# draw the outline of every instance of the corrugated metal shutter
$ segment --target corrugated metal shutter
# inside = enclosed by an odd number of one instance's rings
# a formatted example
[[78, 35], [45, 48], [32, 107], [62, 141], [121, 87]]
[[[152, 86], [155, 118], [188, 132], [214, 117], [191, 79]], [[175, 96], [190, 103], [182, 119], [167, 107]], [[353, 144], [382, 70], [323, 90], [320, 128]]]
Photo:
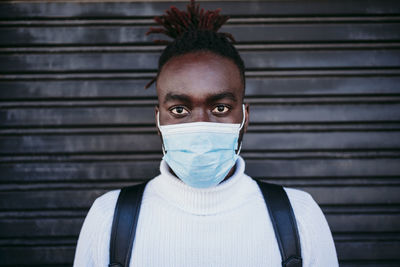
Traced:
[[[153, 107], [156, 103], [155, 89], [143, 90], [144, 86], [155, 73], [157, 60], [162, 47], [154, 45], [144, 34], [152, 23], [152, 16], [161, 14], [171, 3], [109, 2], [82, 3], [74, 2], [28, 2], [0, 3], [0, 150], [0, 265], [5, 266], [65, 266], [71, 266], [77, 237], [86, 212], [95, 198], [108, 190], [148, 179], [156, 175], [160, 158], [160, 141], [155, 132]], [[342, 266], [398, 266], [400, 258], [400, 178], [400, 5], [398, 1], [304, 1], [228, 1], [202, 3], [205, 8], [220, 8], [233, 19], [222, 29], [234, 34], [247, 68], [247, 100], [251, 105], [251, 124], [241, 153], [247, 161], [247, 173], [251, 176], [300, 188], [310, 192], [321, 206], [331, 226]]]

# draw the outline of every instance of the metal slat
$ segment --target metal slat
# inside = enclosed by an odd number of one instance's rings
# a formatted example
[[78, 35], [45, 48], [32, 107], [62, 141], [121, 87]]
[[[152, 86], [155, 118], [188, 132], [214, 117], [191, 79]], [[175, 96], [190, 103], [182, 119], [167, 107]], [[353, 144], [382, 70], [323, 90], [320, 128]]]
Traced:
[[[244, 43], [270, 43], [283, 42], [287, 43], [306, 42], [335, 42], [366, 41], [398, 41], [400, 38], [400, 34], [397, 30], [400, 23], [396, 22], [373, 23], [369, 22], [348, 24], [342, 23], [330, 23], [323, 23], [275, 24], [265, 24], [247, 25], [243, 24], [223, 26], [221, 30], [232, 33], [239, 44]], [[72, 26], [62, 27], [58, 26], [46, 27], [8, 27], [4, 26], [0, 27], [0, 35], [5, 37], [0, 40], [0, 46], [65, 45], [100, 45], [105, 44], [128, 45], [137, 44], [148, 45], [152, 44], [154, 40], [162, 38], [168, 41], [168, 37], [158, 36], [145, 36], [149, 26], [113, 26]]]
[[[7, 19], [24, 18], [58, 18], [73, 17], [96, 18], [105, 18], [112, 19], [122, 17], [148, 16], [153, 17], [161, 14], [172, 5], [182, 9], [186, 7], [187, 1], [167, 2], [160, 1], [156, 3], [136, 1], [128, 2], [124, 1], [118, 2], [112, 2], [99, 0], [95, 7], [93, 3], [72, 0], [60, 2], [47, 2], [43, 3], [10, 1], [12, 3], [3, 3], [0, 9], [0, 17]], [[327, 4], [317, 0], [306, 1], [306, 3], [293, 0], [282, 2], [278, 0], [273, 1], [206, 1], [200, 4], [206, 9], [214, 9], [221, 8], [226, 13], [234, 16], [245, 15], [274, 16], [291, 15], [306, 16], [339, 14], [342, 15], [377, 14], [400, 14], [400, 6], [396, 0], [372, 0], [366, 2], [362, 0], [340, 0]]]
[[[267, 132], [257, 133], [247, 133], [243, 142], [243, 151], [250, 151], [253, 153], [275, 151], [289, 154], [296, 151], [333, 152], [359, 151], [360, 156], [365, 150], [365, 155], [381, 151], [400, 151], [400, 131], [390, 131], [386, 132], [378, 131], [368, 131], [363, 133], [346, 131], [348, 132], [283, 132], [271, 133]], [[161, 147], [161, 142], [160, 138], [155, 131], [151, 134], [142, 134], [138, 133], [130, 134], [122, 134], [118, 133], [110, 135], [105, 135], [100, 133], [95, 135], [91, 134], [81, 135], [77, 134], [71, 135], [34, 135], [10, 136], [0, 137], [1, 154], [6, 155], [36, 154], [69, 153], [115, 153], [115, 151], [122, 153], [158, 153]]]
[[[67, 55], [55, 53], [49, 54], [32, 54], [0, 55], [0, 73], [6, 74], [19, 73], [29, 73], [33, 74], [65, 72], [106, 72], [110, 73], [127, 72], [151, 72], [156, 68], [158, 59], [160, 53], [139, 52], [125, 53], [105, 53], [79, 53]], [[400, 60], [400, 49], [366, 50], [338, 50], [334, 51], [328, 50], [317, 51], [313, 50], [297, 51], [245, 51], [241, 53], [243, 59], [247, 70], [286, 70], [329, 69], [342, 70], [377, 68], [398, 68]]]
[[[3, 102], [7, 101], [22, 100], [31, 101], [35, 100], [52, 101], [56, 99], [67, 101], [74, 100], [107, 100], [118, 99], [122, 100], [147, 99], [156, 99], [156, 93], [153, 87], [145, 91], [144, 86], [150, 79], [137, 80], [133, 79], [119, 80], [107, 80], [95, 79], [58, 81], [60, 80], [44, 80], [25, 81], [21, 80], [9, 81], [2, 81], [0, 75], [0, 98]], [[359, 77], [350, 77], [262, 77], [254, 78], [249, 76], [246, 80], [246, 101], [248, 98], [269, 97], [289, 97], [298, 96], [304, 98], [318, 96], [344, 96], [360, 96], [377, 95], [375, 96], [396, 95], [400, 94], [400, 90], [398, 86], [400, 83], [400, 77], [390, 76], [377, 77], [373, 76]]]
[[[78, 127], [99, 126], [103, 127], [124, 126], [130, 126], [134, 125], [141, 126], [154, 126], [154, 105], [144, 105], [142, 106], [134, 105], [132, 106], [116, 106], [106, 107], [100, 106], [78, 107], [41, 107], [15, 108], [0, 109], [0, 120], [3, 127], [33, 127], [38, 126], [42, 127], [55, 126]], [[390, 122], [394, 123], [399, 122], [400, 113], [394, 111], [400, 108], [400, 103], [358, 103], [356, 101], [348, 103], [325, 103], [321, 104], [311, 103], [283, 103], [250, 105], [250, 120], [252, 124], [286, 123], [341, 123], [386, 122]]]

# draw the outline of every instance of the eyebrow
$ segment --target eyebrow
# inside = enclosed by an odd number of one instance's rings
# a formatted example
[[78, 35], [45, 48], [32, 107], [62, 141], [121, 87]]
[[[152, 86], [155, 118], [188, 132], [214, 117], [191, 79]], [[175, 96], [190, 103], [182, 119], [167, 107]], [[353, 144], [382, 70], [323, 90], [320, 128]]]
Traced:
[[170, 101], [177, 101], [186, 102], [186, 103], [190, 102], [190, 97], [188, 95], [182, 94], [167, 93], [165, 99], [164, 98], [164, 103], [166, 103]]
[[237, 99], [233, 93], [229, 92], [224, 92], [219, 94], [218, 94], [208, 97], [207, 101], [213, 103], [211, 102], [216, 102], [223, 99], [227, 98], [233, 100], [231, 101], [237, 102]]
[[[189, 95], [183, 94], [167, 93], [164, 100], [164, 103], [166, 103], [170, 101], [178, 101], [188, 103], [192, 102], [191, 101]], [[206, 101], [210, 103], [216, 102], [223, 99], [230, 99], [235, 102], [237, 102], [237, 99], [233, 93], [229, 92], [224, 92], [222, 93], [221, 93], [208, 97]]]

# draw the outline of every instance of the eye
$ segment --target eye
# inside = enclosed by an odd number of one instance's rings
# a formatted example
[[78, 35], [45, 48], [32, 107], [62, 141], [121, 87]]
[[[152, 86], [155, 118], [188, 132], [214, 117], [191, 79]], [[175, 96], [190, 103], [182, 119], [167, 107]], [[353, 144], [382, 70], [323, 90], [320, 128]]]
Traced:
[[169, 110], [174, 114], [177, 115], [183, 115], [188, 114], [188, 111], [182, 106], [177, 106]]
[[218, 114], [222, 114], [227, 112], [231, 109], [227, 106], [222, 104], [218, 105], [211, 111], [214, 113]]

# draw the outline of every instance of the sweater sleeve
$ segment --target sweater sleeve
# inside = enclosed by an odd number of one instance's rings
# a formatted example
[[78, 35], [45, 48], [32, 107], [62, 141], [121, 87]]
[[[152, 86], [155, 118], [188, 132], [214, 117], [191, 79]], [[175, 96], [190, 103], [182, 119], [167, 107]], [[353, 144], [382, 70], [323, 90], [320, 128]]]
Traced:
[[334, 267], [338, 267], [338, 261], [335, 246], [329, 226], [325, 217], [318, 205], [311, 196], [311, 195], [303, 191], [292, 189], [285, 189], [288, 193], [295, 215], [298, 227], [300, 238], [303, 262], [303, 266], [310, 267], [320, 267], [318, 266]]
[[73, 267], [104, 267], [108, 266], [109, 260], [109, 247], [111, 228], [115, 206], [120, 190], [109, 191], [96, 199], [89, 210], [82, 227], [80, 233], [75, 254]]
[[94, 254], [96, 250], [96, 243], [98, 242], [96, 233], [100, 230], [95, 226], [98, 225], [100, 215], [99, 212], [98, 202], [97, 198], [91, 207], [85, 219], [79, 235], [79, 237], [75, 253], [74, 264], [73, 262], [73, 267], [92, 267], [96, 266], [95, 261], [96, 256]]

